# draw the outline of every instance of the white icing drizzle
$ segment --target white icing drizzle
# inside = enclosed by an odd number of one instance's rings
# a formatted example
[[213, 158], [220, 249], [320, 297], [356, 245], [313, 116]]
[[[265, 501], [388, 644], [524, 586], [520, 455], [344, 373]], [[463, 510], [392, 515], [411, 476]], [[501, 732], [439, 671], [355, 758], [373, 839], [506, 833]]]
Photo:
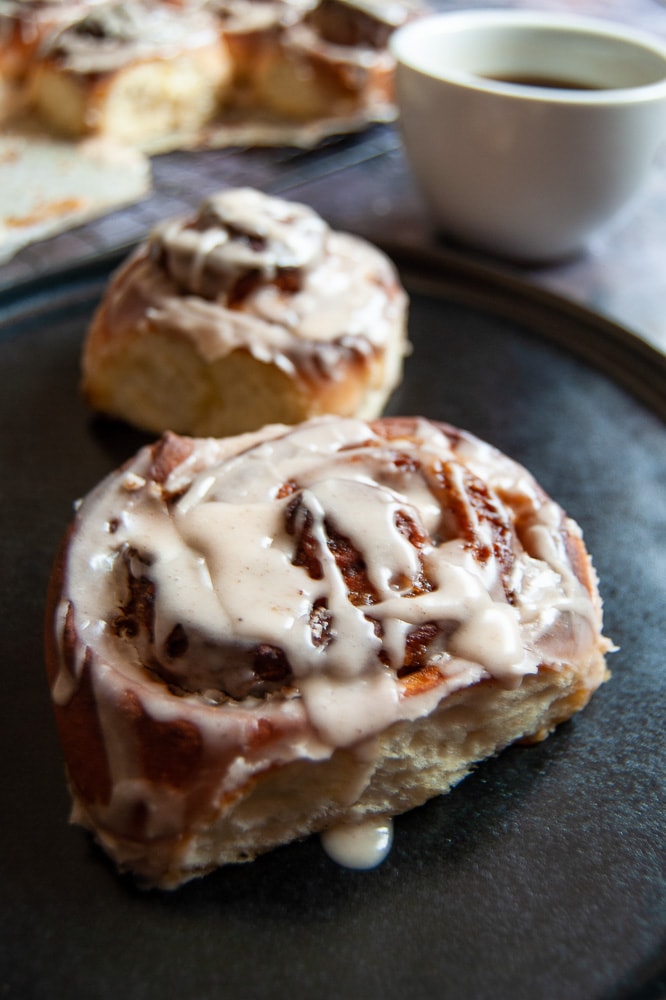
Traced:
[[[443, 432], [422, 421], [416, 440], [381, 441], [363, 421], [326, 419], [305, 425], [201, 471], [180, 499], [167, 505], [159, 488], [146, 479], [146, 454], [79, 510], [74, 564], [81, 568], [69, 578], [80, 633], [108, 631], [104, 624], [118, 606], [117, 585], [126, 571], [120, 553], [130, 550], [139, 556], [129, 569], [152, 580], [155, 587], [155, 649], [160, 651], [176, 624], [184, 627], [193, 641], [232, 652], [265, 643], [283, 650], [309, 711], [321, 733], [334, 744], [346, 745], [383, 727], [399, 701], [393, 673], [404, 663], [408, 631], [426, 622], [445, 623], [449, 637], [436, 659], [444, 675], [452, 658], [477, 663], [487, 674], [509, 680], [537, 670], [540, 638], [551, 633], [558, 615], [572, 616], [592, 633], [596, 615], [587, 591], [576, 578], [560, 547], [562, 513], [550, 501], [539, 502], [531, 533], [539, 539], [540, 557], [516, 550], [510, 579], [520, 578], [521, 592], [509, 604], [495, 555], [480, 561], [463, 538], [442, 536], [434, 514], [435, 496], [425, 499], [423, 470], [403, 471], [395, 461], [397, 453], [421, 460], [432, 448], [460, 473], [452, 447]], [[354, 605], [329, 543], [332, 529], [361, 553], [374, 594], [371, 604]], [[331, 739], [325, 714], [339, 702], [341, 716], [351, 719], [348, 686], [352, 686], [363, 724], [350, 723], [344, 739]], [[320, 567], [315, 579], [295, 559], [295, 550], [306, 521]], [[324, 601], [330, 626], [329, 641], [316, 645], [310, 617], [312, 607]], [[291, 530], [287, 526], [292, 495], [275, 496], [283, 483], [296, 482], [298, 506]], [[426, 539], [417, 549], [397, 526], [402, 513]], [[498, 461], [488, 446], [476, 445], [476, 458], [490, 476]], [[513, 489], [538, 498], [529, 476], [515, 469]], [[412, 588], [422, 562], [430, 587], [414, 594]], [[207, 678], [209, 689], [224, 683], [223, 667]], [[100, 527], [116, 517], [114, 534], [100, 538]], [[483, 542], [490, 525], [476, 523], [475, 536]], [[198, 669], [186, 659], [184, 672]], [[511, 514], [500, 505], [507, 525]]]
[[0, 44], [4, 49], [2, 56], [3, 77], [10, 80], [21, 79], [27, 74], [34, 54], [42, 43], [54, 32], [65, 27], [84, 15], [95, 5], [106, 2], [106, 0], [0, 0]]
[[315, 5], [319, 0], [263, 0], [259, 2], [255, 0], [207, 0], [205, 6], [216, 14], [221, 20], [225, 33], [240, 34], [248, 34], [286, 27], [298, 21], [306, 11]]
[[271, 281], [284, 269], [312, 268], [322, 256], [327, 224], [308, 206], [268, 196], [252, 188], [226, 189], [203, 202], [194, 220], [180, 218], [168, 221], [157, 227], [151, 237], [152, 249], [164, 255], [166, 268], [184, 290], [196, 294], [204, 294], [204, 269], [209, 268], [213, 276], [211, 282], [213, 297], [220, 298], [227, 292], [230, 281], [250, 271], [258, 271], [265, 281]]
[[46, 39], [43, 48], [46, 58], [54, 56], [68, 71], [82, 74], [112, 72], [133, 61], [147, 58], [162, 57], [207, 45], [218, 44], [219, 36], [214, 18], [205, 11], [190, 8], [173, 10], [169, 5], [153, 3], [148, 0], [123, 0], [119, 2], [97, 4], [75, 20], [71, 19], [64, 27]]

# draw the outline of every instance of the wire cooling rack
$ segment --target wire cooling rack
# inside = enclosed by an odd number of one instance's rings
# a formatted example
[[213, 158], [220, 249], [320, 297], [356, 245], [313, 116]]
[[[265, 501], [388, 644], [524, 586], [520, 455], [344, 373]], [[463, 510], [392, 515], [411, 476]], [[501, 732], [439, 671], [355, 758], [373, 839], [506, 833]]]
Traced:
[[51, 270], [77, 264], [139, 240], [159, 221], [194, 208], [207, 195], [230, 186], [251, 186], [276, 194], [288, 194], [304, 184], [338, 174], [361, 164], [400, 154], [400, 141], [395, 127], [380, 125], [361, 133], [331, 138], [308, 150], [292, 148], [233, 148], [220, 150], [176, 152], [153, 157], [151, 162], [152, 190], [146, 198], [46, 240], [25, 247], [0, 269], [0, 289]]

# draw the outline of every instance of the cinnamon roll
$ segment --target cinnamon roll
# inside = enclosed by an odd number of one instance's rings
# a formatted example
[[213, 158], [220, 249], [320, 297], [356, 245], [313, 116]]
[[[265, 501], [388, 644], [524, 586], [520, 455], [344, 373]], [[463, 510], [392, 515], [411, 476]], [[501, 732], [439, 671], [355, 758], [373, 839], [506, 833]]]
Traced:
[[103, 0], [0, 0], [0, 122], [20, 108], [26, 97], [25, 86], [30, 69], [41, 47], [53, 33], [85, 14], [88, 9]]
[[258, 63], [252, 75], [256, 104], [288, 119], [303, 120], [352, 115], [370, 108], [392, 106], [394, 98], [394, 60], [388, 48], [388, 39], [394, 30], [409, 19], [425, 12], [421, 4], [407, 0], [384, 5], [376, 0], [321, 0], [304, 17], [281, 33], [278, 44]]
[[3, 69], [13, 78], [22, 78], [40, 46], [47, 42], [49, 36], [86, 14], [88, 10], [104, 0], [0, 0], [0, 52]]
[[606, 676], [601, 604], [594, 570], [579, 528], [519, 464], [467, 433], [420, 418], [363, 420], [329, 417], [220, 440], [164, 436], [102, 482], [78, 507], [51, 580], [46, 643], [48, 670], [73, 801], [73, 820], [89, 828], [117, 865], [151, 886], [172, 887], [226, 863], [247, 860], [280, 844], [324, 830], [333, 854], [345, 830], [366, 839], [394, 816], [450, 789], [480, 760], [516, 740], [538, 740], [584, 706]]
[[225, 43], [230, 53], [233, 69], [233, 82], [227, 103], [234, 108], [245, 107], [254, 108], [257, 102], [254, 81], [262, 65], [272, 61], [285, 29], [301, 20], [306, 12], [316, 4], [315, 0], [243, 0], [207, 0], [205, 6], [217, 17]]
[[257, 429], [269, 422], [295, 423], [321, 413], [376, 417], [401, 376], [406, 344], [407, 299], [392, 264], [380, 251], [358, 237], [333, 231], [311, 208], [244, 188], [227, 190], [205, 201], [193, 218], [175, 219], [160, 225], [114, 276], [87, 334], [82, 361], [84, 394], [93, 408], [152, 432], [168, 430], [199, 436], [221, 436]]
[[222, 96], [231, 76], [231, 60], [214, 18], [204, 11], [173, 8], [156, 0], [125, 0], [92, 7], [85, 15], [54, 34], [42, 48], [33, 65], [28, 86], [31, 102], [45, 122], [57, 131], [74, 136], [100, 134], [145, 147], [178, 131], [191, 132], [205, 125], [217, 114]]

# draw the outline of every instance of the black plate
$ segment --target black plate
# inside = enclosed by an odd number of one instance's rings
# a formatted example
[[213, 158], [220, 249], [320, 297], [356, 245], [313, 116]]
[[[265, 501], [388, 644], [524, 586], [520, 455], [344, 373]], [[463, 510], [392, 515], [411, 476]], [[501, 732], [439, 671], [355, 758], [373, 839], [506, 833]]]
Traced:
[[250, 865], [226, 868], [173, 894], [142, 893], [120, 878], [80, 829], [67, 826], [68, 801], [42, 661], [42, 615], [49, 565], [75, 500], [144, 441], [128, 428], [92, 420], [78, 396], [78, 356], [84, 329], [113, 262], [105, 261], [6, 293], [0, 301], [2, 516], [4, 545], [1, 720], [3, 808], [0, 832], [0, 995], [14, 997], [121, 998], [246, 998], [250, 997], [487, 1000], [497, 998], [576, 1000], [662, 997], [666, 932], [663, 852], [665, 831], [664, 644], [666, 605], [665, 436], [666, 361], [631, 335], [581, 309], [467, 264], [411, 256], [403, 262], [411, 273], [413, 356], [389, 410], [445, 419], [474, 431], [525, 463], [581, 524], [601, 577], [608, 632], [622, 649], [612, 657], [613, 678], [583, 712], [540, 746], [511, 749], [481, 767], [451, 794], [397, 820], [395, 848], [385, 865], [366, 874], [340, 869], [326, 858], [316, 839], [279, 850]]

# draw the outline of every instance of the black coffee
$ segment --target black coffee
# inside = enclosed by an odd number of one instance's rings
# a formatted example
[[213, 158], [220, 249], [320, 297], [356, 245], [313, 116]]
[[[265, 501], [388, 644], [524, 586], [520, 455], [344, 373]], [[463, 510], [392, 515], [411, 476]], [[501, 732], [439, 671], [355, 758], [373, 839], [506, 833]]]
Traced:
[[538, 87], [552, 89], [590, 91], [608, 89], [600, 85], [589, 84], [566, 78], [549, 77], [537, 75], [494, 75], [485, 75], [485, 78], [499, 82], [525, 86]]

